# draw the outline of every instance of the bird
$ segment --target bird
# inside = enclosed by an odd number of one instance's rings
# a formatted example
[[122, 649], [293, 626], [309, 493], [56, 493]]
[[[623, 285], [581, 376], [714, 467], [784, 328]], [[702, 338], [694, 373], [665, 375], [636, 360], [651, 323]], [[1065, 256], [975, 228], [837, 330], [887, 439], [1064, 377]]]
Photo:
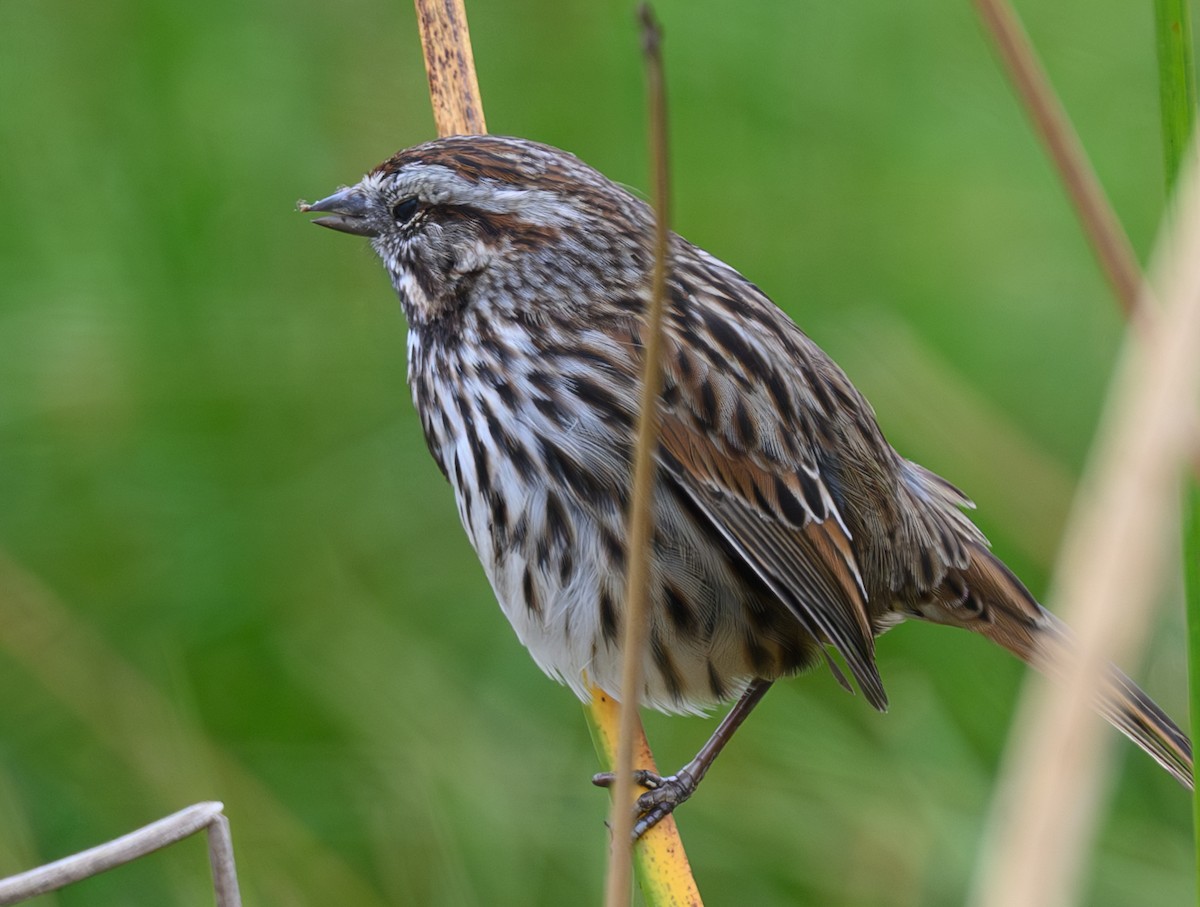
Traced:
[[[966, 512], [975, 505], [950, 482], [900, 455], [885, 439], [872, 408], [841, 369], [761, 290], [732, 267], [677, 235], [670, 234], [654, 483], [648, 630], [641, 690], [621, 690], [627, 512], [653, 262], [654, 212], [645, 202], [566, 151], [515, 136], [448, 136], [399, 151], [353, 184], [301, 209], [318, 215], [313, 224], [369, 239], [390, 278], [407, 322], [408, 383], [429, 451], [453, 490], [459, 516], [506, 618], [539, 667], [586, 701], [593, 685], [619, 701], [632, 692], [644, 706], [668, 713], [703, 714], [723, 702], [734, 704], [697, 756], [669, 777], [638, 770], [637, 837], [691, 796], [718, 754], [774, 682], [822, 663], [879, 711], [888, 703], [876, 660], [875, 638], [909, 618], [973, 631], [1049, 674], [1072, 658], [1072, 636], [993, 552]], [[1192, 784], [1191, 744], [1185, 734], [1130, 678], [1111, 667], [1096, 690], [1096, 709], [1186, 787]]]

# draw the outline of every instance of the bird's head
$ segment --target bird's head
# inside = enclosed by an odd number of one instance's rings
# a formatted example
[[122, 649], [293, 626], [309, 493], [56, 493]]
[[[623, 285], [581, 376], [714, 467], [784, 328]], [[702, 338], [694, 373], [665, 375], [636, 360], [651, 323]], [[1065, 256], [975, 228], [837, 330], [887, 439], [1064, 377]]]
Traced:
[[[322, 215], [313, 222], [338, 231], [370, 237], [412, 322], [431, 320], [460, 305], [474, 288], [484, 288], [493, 296], [511, 295], [515, 304], [571, 304], [587, 286], [632, 287], [645, 283], [652, 215], [645, 204], [567, 152], [523, 139], [495, 136], [453, 136], [403, 150], [371, 171], [360, 182], [301, 209]], [[533, 287], [541, 293], [539, 299], [521, 300]]]

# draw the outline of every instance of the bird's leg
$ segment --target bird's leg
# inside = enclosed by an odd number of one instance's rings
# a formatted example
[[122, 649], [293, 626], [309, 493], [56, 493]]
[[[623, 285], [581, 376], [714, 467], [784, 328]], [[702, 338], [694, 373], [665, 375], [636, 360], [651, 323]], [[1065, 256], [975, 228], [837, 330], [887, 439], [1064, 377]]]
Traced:
[[[636, 800], [637, 818], [634, 825], [633, 836], [635, 840], [672, 812], [692, 795], [718, 755], [770, 687], [773, 681], [756, 678], [747, 688], [694, 758], [673, 775], [664, 777], [646, 770], [634, 770], [634, 781], [648, 790]], [[610, 771], [593, 776], [593, 783], [602, 787], [609, 787], [615, 784], [615, 775]]]

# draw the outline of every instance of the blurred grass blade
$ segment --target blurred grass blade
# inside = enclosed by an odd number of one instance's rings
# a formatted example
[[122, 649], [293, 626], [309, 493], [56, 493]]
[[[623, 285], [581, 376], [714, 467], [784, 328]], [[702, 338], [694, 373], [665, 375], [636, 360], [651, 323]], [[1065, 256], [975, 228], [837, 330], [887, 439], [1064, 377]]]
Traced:
[[[1190, 0], [1155, 0], [1155, 14], [1164, 174], [1169, 201], [1194, 132], [1196, 105], [1196, 86], [1190, 6]], [[1184, 581], [1188, 634], [1190, 724], [1193, 737], [1200, 726], [1200, 481], [1199, 468], [1193, 468], [1183, 500], [1183, 543]], [[1193, 846], [1196, 862], [1197, 888], [1200, 892], [1200, 791], [1193, 790]], [[1198, 462], [1193, 451], [1193, 463]]]
[[1156, 35], [1165, 181], [1169, 192], [1173, 188], [1193, 133], [1196, 105], [1196, 84], [1193, 57], [1193, 41], [1189, 0], [1155, 0]]
[[1181, 181], [1180, 203], [1164, 229], [1156, 253], [1155, 288], [1164, 307], [1139, 337], [1129, 335], [1064, 543], [1051, 595], [1079, 640], [1079, 659], [1056, 685], [1032, 675], [1028, 680], [995, 801], [989, 858], [979, 878], [974, 903], [988, 907], [1049, 907], [1075, 903], [1080, 870], [1101, 798], [1107, 744], [1112, 741], [1089, 708], [1099, 675], [1109, 661], [1128, 662], [1144, 640], [1149, 610], [1169, 566], [1166, 560], [1180, 479], [1192, 456], [1194, 414], [1200, 378], [1200, 223], [1200, 174], [1193, 161]]

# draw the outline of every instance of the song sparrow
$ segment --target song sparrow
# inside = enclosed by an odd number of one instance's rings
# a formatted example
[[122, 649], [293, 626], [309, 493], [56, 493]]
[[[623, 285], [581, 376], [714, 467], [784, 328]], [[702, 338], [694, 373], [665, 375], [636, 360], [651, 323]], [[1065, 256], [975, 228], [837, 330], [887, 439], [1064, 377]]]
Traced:
[[[649, 629], [641, 702], [666, 712], [694, 712], [741, 697], [699, 756], [666, 780], [642, 772], [639, 834], [689, 796], [721, 747], [773, 681], [801, 670], [837, 650], [870, 703], [881, 710], [887, 702], [875, 661], [874, 638], [907, 617], [973, 630], [1044, 669], [1070, 655], [1069, 637], [997, 557], [961, 509], [971, 504], [953, 485], [896, 453], [883, 437], [869, 405], [839, 368], [752, 283], [713, 256], [674, 235], [671, 240]], [[429, 449], [454, 489], [459, 514], [509, 622], [541, 668], [586, 699], [590, 682], [619, 699], [628, 488], [652, 253], [653, 214], [647, 205], [568, 153], [523, 139], [471, 135], [442, 139], [399, 152], [354, 185], [310, 206], [319, 225], [369, 238], [391, 277], [408, 322], [409, 383]], [[1181, 782], [1191, 785], [1191, 744], [1171, 720], [1125, 676], [1113, 670], [1097, 695], [1098, 710]]]

